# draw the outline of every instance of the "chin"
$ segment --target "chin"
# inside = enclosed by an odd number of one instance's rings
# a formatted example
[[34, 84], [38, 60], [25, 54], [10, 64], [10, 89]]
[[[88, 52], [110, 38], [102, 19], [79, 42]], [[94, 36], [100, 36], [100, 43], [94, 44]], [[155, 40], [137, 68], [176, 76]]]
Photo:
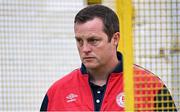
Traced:
[[84, 63], [85, 67], [88, 69], [93, 69], [97, 68], [97, 65], [93, 64], [88, 64]]

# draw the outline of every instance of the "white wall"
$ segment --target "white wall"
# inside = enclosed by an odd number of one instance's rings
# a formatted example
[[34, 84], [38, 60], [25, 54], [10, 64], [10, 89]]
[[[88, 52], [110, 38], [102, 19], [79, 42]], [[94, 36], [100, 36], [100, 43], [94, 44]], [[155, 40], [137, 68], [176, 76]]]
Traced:
[[1, 87], [0, 92], [1, 97], [0, 104], [0, 111], [24, 111], [31, 110], [29, 111], [39, 110], [41, 103], [46, 92], [49, 87], [53, 82], [61, 77], [79, 66], [80, 62], [74, 38], [73, 29], [73, 19], [78, 10], [84, 6], [82, 0], [73, 0], [69, 1], [59, 0], [2, 0], [0, 2], [0, 57], [0, 75], [1, 79], [0, 84]]

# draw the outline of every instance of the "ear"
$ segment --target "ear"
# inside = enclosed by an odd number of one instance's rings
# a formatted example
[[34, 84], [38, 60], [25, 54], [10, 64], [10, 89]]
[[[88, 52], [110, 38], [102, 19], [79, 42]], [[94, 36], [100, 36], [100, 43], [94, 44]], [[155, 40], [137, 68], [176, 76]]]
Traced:
[[115, 32], [117, 33], [114, 33], [112, 40], [113, 43], [116, 47], [118, 45], [120, 37], [120, 32]]

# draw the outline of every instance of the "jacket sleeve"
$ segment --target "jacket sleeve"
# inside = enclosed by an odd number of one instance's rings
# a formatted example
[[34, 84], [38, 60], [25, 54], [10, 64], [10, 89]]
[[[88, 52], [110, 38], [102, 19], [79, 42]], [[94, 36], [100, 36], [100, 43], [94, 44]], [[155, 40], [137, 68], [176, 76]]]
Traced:
[[155, 109], [154, 107], [155, 110], [153, 111], [177, 111], [175, 104], [171, 95], [169, 91], [166, 86], [163, 86], [163, 88], [159, 90], [157, 95], [155, 96], [154, 101], [155, 101], [154, 105]]
[[47, 94], [46, 94], [41, 105], [40, 111], [47, 111], [48, 103], [48, 98]]

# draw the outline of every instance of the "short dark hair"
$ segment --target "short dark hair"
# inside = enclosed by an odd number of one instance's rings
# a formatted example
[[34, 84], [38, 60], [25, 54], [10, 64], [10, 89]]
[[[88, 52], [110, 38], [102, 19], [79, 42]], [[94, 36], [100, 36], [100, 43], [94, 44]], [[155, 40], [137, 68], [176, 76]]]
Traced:
[[115, 12], [111, 9], [105, 6], [101, 5], [90, 5], [86, 7], [79, 11], [75, 17], [74, 23], [84, 23], [95, 18], [95, 17], [99, 18], [103, 21], [104, 27], [104, 31], [107, 35], [108, 36], [108, 40], [111, 41], [111, 39], [114, 33], [119, 32], [119, 22], [118, 17]]

